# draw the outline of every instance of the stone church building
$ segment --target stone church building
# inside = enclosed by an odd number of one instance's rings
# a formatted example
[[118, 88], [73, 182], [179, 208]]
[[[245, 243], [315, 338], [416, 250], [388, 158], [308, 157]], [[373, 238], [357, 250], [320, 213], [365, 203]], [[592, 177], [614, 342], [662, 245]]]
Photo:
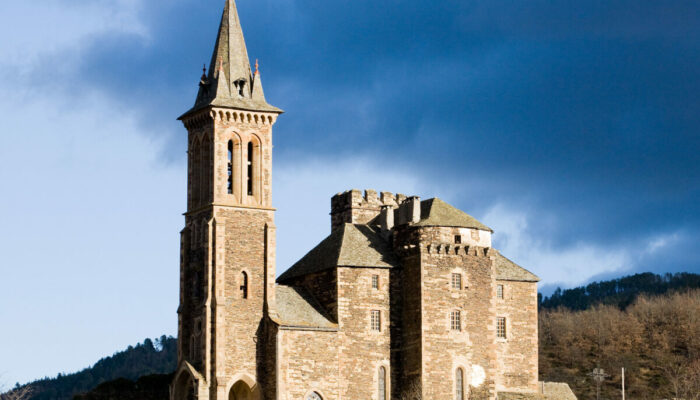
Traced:
[[276, 240], [272, 194], [272, 128], [283, 111], [267, 103], [257, 65], [252, 71], [234, 0], [227, 0], [209, 70], [202, 75], [195, 105], [180, 118], [188, 132], [188, 172], [186, 226], [181, 233], [180, 300], [178, 311], [178, 369], [171, 387], [171, 400], [379, 400], [419, 398], [441, 400], [536, 398], [542, 390], [538, 380], [537, 277], [500, 254], [492, 245], [492, 229], [438, 198], [427, 199], [384, 192], [350, 190], [331, 197], [331, 234], [276, 279]]

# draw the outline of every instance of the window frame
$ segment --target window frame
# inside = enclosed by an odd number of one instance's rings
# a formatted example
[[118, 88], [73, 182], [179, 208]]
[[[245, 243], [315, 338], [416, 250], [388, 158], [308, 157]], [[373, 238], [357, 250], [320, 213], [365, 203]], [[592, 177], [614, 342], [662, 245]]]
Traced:
[[496, 298], [500, 300], [505, 299], [505, 286], [502, 284], [497, 284], [497, 294]]
[[464, 286], [463, 281], [462, 273], [458, 272], [452, 272], [451, 275], [450, 285], [452, 290], [462, 290]]
[[372, 289], [379, 289], [379, 275], [375, 274], [373, 274], [371, 278], [371, 285]]
[[455, 309], [450, 312], [450, 331], [457, 332], [461, 332], [462, 330], [461, 315], [461, 310]]
[[381, 310], [371, 310], [370, 315], [370, 330], [374, 332], [381, 332]]
[[507, 321], [506, 317], [497, 317], [496, 332], [496, 337], [499, 339], [507, 339]]

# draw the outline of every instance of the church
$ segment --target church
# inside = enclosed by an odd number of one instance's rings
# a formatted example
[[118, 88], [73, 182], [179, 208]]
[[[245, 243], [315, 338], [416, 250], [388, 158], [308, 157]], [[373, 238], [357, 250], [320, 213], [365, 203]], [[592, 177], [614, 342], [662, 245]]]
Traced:
[[195, 105], [179, 118], [187, 129], [188, 153], [187, 209], [181, 239], [178, 326], [178, 368], [171, 386], [171, 400], [375, 400], [426, 399], [443, 400], [540, 398], [544, 385], [538, 381], [537, 277], [492, 248], [492, 229], [440, 199], [366, 190], [351, 190], [332, 196], [330, 207], [331, 229], [328, 236], [276, 279], [276, 233], [272, 193], [272, 128], [283, 111], [266, 101], [258, 66], [251, 68], [235, 2], [227, 0], [209, 69], [202, 75]]

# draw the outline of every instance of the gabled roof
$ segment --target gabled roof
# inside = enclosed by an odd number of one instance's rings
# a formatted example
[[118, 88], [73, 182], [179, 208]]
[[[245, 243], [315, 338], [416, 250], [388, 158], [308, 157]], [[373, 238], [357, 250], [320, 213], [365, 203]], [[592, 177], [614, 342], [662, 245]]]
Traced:
[[[256, 66], [255, 76], [251, 70], [246, 46], [235, 2], [234, 0], [226, 0], [225, 6], [214, 50], [209, 67], [208, 74], [203, 75], [200, 82], [200, 87], [194, 107], [184, 114], [181, 118], [191, 113], [209, 106], [217, 106], [255, 111], [282, 112], [279, 108], [269, 105], [264, 98], [260, 76]], [[245, 81], [243, 95], [239, 95], [239, 90], [235, 87], [234, 82]]]
[[413, 225], [418, 226], [436, 226], [457, 227], [470, 228], [493, 232], [493, 230], [480, 222], [473, 217], [452, 206], [438, 198], [432, 198], [421, 202], [421, 220]]
[[341, 266], [362, 267], [377, 267], [390, 268], [398, 264], [388, 242], [382, 237], [378, 231], [366, 225], [356, 225], [347, 223], [336, 229], [324, 240], [278, 278], [278, 282], [283, 282], [312, 273]]
[[330, 329], [337, 328], [337, 324], [333, 322], [325, 315], [325, 311], [311, 295], [307, 291], [302, 288], [282, 285], [277, 285], [275, 290], [276, 296], [276, 309], [279, 320], [277, 322], [284, 326], [315, 328], [323, 328]]
[[496, 269], [496, 279], [501, 280], [533, 282], [537, 282], [541, 279], [529, 271], [518, 265], [498, 252], [494, 252], [496, 253], [495, 265]]

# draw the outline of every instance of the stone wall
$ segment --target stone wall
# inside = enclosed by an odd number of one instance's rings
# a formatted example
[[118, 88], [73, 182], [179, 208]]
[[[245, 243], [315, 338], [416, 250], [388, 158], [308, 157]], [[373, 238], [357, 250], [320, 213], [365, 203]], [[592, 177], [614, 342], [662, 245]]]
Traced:
[[497, 390], [502, 391], [536, 392], [538, 381], [538, 332], [537, 309], [537, 285], [533, 282], [523, 282], [498, 280], [496, 285], [503, 285], [503, 299], [496, 299], [497, 317], [506, 317], [506, 339], [497, 339], [496, 343], [497, 355]]
[[422, 338], [421, 329], [422, 325], [421, 312], [422, 302], [420, 294], [421, 290], [421, 277], [420, 255], [417, 253], [405, 255], [402, 260], [402, 265], [391, 270], [391, 319], [393, 323], [391, 327], [392, 371], [393, 396], [401, 396], [402, 392], [410, 390], [421, 391], [422, 347]]
[[[409, 316], [402, 324], [402, 341], [400, 351], [406, 354], [399, 358], [402, 368], [409, 369], [418, 362], [423, 396], [431, 399], [453, 398], [455, 391], [455, 376], [457, 368], [463, 368], [465, 388], [473, 381], [472, 374], [473, 370], [483, 371], [484, 378], [475, 390], [473, 398], [495, 398], [493, 362], [495, 358], [495, 304], [493, 299], [495, 294], [493, 261], [489, 255], [488, 249], [471, 246], [467, 252], [464, 246], [460, 246], [461, 251], [457, 251], [454, 242], [445, 243], [433, 242], [443, 238], [444, 233], [432, 228], [418, 228], [406, 226], [398, 228], [394, 240], [394, 246], [402, 256], [402, 285], [407, 288], [402, 294], [402, 317]], [[460, 330], [452, 330], [450, 316], [453, 311], [460, 311]], [[458, 289], [452, 287], [452, 273], [461, 274], [462, 286]], [[420, 312], [420, 322], [416, 324], [409, 314]], [[415, 356], [411, 354], [419, 345], [419, 351]]]
[[[223, 291], [217, 291], [216, 312], [217, 323], [214, 328], [217, 345], [216, 352], [216, 378], [225, 381], [236, 374], [244, 372], [256, 377], [257, 335], [263, 318], [265, 247], [265, 223], [272, 223], [272, 211], [218, 208], [216, 214], [217, 228], [225, 229], [223, 242], [218, 247], [216, 277], [217, 288], [223, 287]], [[247, 298], [243, 298], [241, 287], [243, 283], [243, 271], [247, 276]]]
[[[344, 399], [360, 399], [373, 400], [378, 399], [378, 371], [382, 365], [388, 374], [386, 381], [388, 394], [390, 383], [389, 375], [391, 371], [390, 358], [390, 298], [389, 294], [390, 284], [389, 268], [358, 268], [338, 267], [338, 301], [339, 345], [340, 396]], [[380, 331], [371, 330], [371, 314], [373, 310], [380, 311]], [[378, 289], [372, 289], [372, 275], [378, 276]]]
[[324, 400], [339, 400], [340, 387], [338, 353], [339, 355], [339, 341], [337, 332], [307, 330], [295, 330], [281, 329], [278, 334], [278, 368], [280, 372], [279, 400], [293, 400], [306, 399], [306, 395], [311, 391], [315, 391], [321, 395]]

